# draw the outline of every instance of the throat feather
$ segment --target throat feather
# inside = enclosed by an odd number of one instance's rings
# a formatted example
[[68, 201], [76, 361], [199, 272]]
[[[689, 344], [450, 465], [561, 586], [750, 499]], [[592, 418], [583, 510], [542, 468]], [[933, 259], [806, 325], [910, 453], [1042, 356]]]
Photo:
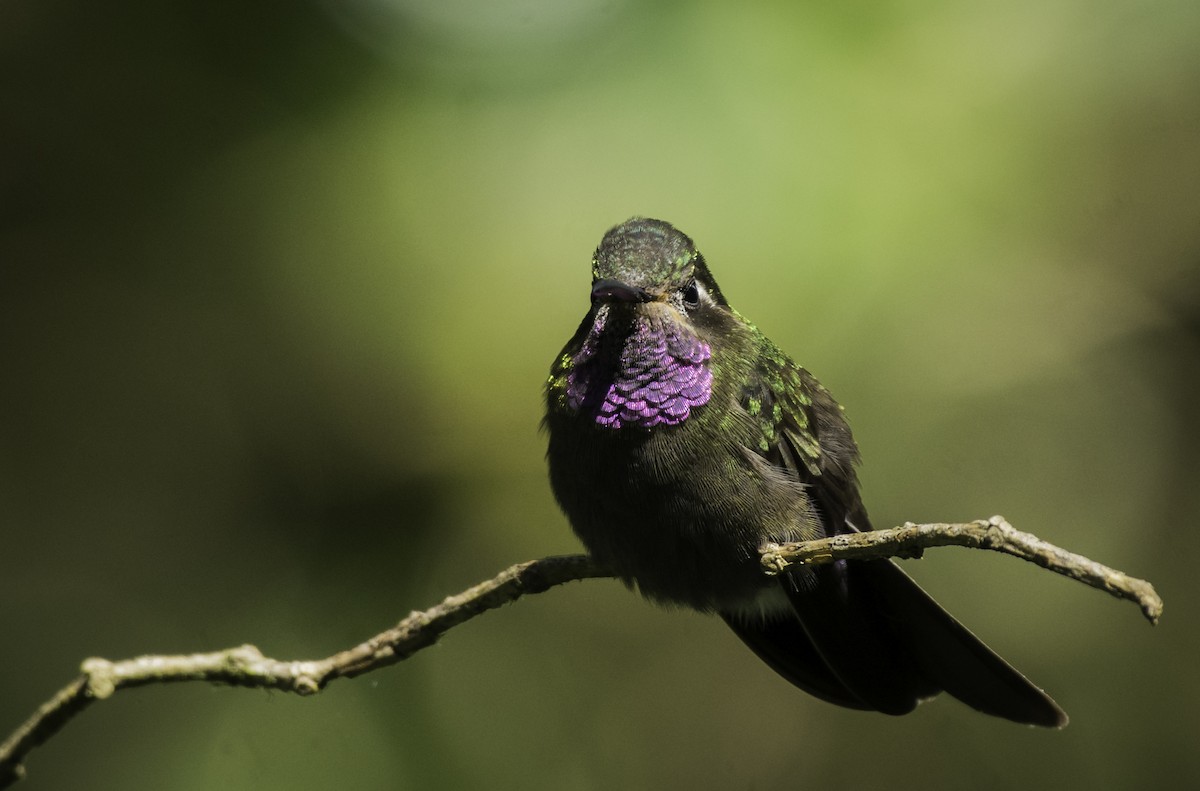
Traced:
[[567, 403], [573, 409], [591, 416], [598, 425], [614, 429], [629, 427], [650, 428], [661, 425], [678, 425], [687, 420], [694, 409], [707, 403], [712, 395], [711, 347], [678, 323], [638, 315], [624, 327], [609, 326], [609, 311], [601, 308], [580, 350], [574, 355], [567, 379]]

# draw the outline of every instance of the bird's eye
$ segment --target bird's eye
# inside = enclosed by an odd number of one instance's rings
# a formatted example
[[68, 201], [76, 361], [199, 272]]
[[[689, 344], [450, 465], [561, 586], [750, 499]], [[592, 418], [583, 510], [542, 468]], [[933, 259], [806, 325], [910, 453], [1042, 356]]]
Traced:
[[700, 298], [699, 287], [696, 281], [693, 279], [682, 289], [681, 294], [685, 308], [692, 309], [698, 307]]

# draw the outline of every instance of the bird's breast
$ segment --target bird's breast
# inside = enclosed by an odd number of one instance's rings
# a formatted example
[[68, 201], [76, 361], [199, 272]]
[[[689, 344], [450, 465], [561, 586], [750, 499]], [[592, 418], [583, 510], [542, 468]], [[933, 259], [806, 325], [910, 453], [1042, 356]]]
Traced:
[[706, 611], [740, 609], [770, 583], [759, 565], [759, 550], [764, 542], [796, 539], [813, 516], [802, 486], [769, 474], [728, 435], [713, 435], [701, 430], [701, 422], [643, 430], [610, 431], [576, 417], [561, 415], [547, 420], [550, 436], [548, 455], [552, 487], [574, 530], [590, 552], [650, 598]]

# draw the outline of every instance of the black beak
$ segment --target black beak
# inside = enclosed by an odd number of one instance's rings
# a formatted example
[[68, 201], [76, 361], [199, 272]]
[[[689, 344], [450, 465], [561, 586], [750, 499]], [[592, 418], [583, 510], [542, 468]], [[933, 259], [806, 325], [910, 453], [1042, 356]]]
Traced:
[[603, 279], [595, 282], [591, 292], [591, 300], [605, 302], [646, 303], [653, 300], [649, 293], [641, 288], [629, 285], [620, 281], [612, 279]]

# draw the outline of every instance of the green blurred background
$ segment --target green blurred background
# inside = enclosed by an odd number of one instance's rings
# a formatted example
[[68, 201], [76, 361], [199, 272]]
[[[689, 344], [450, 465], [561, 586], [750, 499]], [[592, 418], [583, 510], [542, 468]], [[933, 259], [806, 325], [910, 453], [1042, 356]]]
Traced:
[[75, 673], [83, 657], [209, 650], [251, 641], [278, 658], [324, 657], [519, 560], [579, 549], [546, 486], [539, 424], [545, 370], [587, 307], [589, 255], [605, 229], [635, 213], [669, 219], [698, 240], [728, 297], [844, 402], [863, 450], [865, 495], [878, 525], [1006, 515], [1016, 526], [1154, 581], [1168, 604], [1162, 625], [1151, 629], [1133, 606], [1005, 557], [942, 549], [905, 566], [973, 628], [1054, 695], [1073, 717], [1065, 732], [1028, 731], [940, 699], [903, 720], [839, 710], [783, 684], [713, 618], [654, 609], [609, 580], [574, 584], [482, 617], [402, 665], [333, 686], [314, 699], [201, 685], [141, 688], [93, 708], [30, 758], [26, 789], [754, 788], [1188, 788], [1200, 783], [1200, 587], [1194, 567], [1200, 535], [1200, 6], [1193, 0], [1156, 2], [796, 3], [367, 0], [121, 3], [6, 0], [0, 8], [0, 730], [7, 732]]

